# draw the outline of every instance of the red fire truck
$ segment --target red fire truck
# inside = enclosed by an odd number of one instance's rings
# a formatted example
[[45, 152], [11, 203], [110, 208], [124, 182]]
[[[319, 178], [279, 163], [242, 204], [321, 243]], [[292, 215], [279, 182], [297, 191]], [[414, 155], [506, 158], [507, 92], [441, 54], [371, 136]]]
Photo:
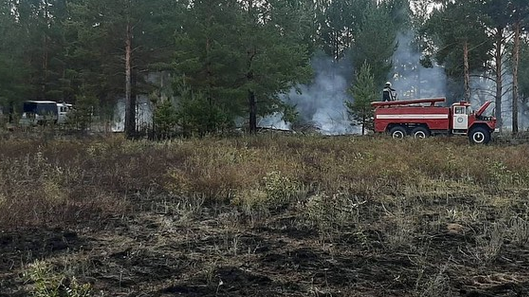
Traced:
[[374, 119], [374, 131], [388, 133], [394, 138], [403, 138], [408, 135], [417, 138], [425, 138], [435, 134], [462, 135], [467, 135], [472, 143], [481, 144], [486, 144], [491, 140], [492, 134], [496, 127], [496, 117], [483, 115], [492, 102], [488, 101], [481, 106], [477, 111], [473, 111], [469, 102], [462, 101], [453, 104], [449, 107], [441, 106], [437, 104], [445, 101], [445, 98], [435, 98], [431, 99], [405, 100], [394, 101], [374, 102], [370, 104], [375, 108]]

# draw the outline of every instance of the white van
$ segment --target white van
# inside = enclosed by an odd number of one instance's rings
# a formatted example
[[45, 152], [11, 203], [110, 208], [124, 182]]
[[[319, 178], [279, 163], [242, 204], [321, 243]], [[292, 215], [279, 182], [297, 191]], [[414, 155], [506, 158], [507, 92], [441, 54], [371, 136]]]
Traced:
[[53, 101], [34, 101], [30, 100], [23, 103], [23, 113], [19, 123], [22, 125], [28, 126], [44, 124], [49, 123], [64, 124], [66, 122], [68, 113], [72, 110], [72, 104], [60, 103]]

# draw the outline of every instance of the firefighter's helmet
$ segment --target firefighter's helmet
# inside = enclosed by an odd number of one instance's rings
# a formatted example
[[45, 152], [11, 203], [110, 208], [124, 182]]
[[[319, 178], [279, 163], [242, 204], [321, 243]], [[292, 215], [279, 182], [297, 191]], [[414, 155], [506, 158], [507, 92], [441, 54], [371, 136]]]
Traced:
[[390, 82], [386, 82], [386, 86], [389, 87], [391, 87], [391, 83]]

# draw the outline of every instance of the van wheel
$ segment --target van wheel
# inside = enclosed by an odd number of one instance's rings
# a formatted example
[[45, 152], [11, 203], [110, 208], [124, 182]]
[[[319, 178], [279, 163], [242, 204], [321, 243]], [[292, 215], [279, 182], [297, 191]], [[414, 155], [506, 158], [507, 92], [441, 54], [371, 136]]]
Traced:
[[405, 128], [401, 126], [396, 126], [392, 128], [391, 128], [389, 132], [392, 138], [399, 139], [403, 139], [407, 134], [407, 132]]
[[431, 134], [429, 129], [425, 127], [420, 126], [415, 128], [414, 128], [411, 133], [411, 135], [415, 138], [419, 139], [423, 139], [429, 137], [430, 135]]
[[474, 144], [486, 144], [490, 142], [491, 138], [490, 132], [485, 129], [486, 128], [480, 127], [476, 127], [471, 130], [469, 134], [469, 140]]

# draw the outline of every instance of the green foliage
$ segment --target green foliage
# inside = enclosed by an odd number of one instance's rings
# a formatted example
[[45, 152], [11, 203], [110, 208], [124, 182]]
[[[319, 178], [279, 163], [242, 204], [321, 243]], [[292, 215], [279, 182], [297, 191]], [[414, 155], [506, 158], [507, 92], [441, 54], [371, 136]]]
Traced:
[[12, 9], [13, 2], [9, 1], [2, 1], [0, 4], [0, 106], [6, 107], [23, 101], [28, 94], [32, 86], [27, 81], [29, 68], [24, 59], [24, 51], [14, 49], [19, 48], [27, 42], [26, 37], [20, 23], [17, 22], [17, 18]]
[[373, 74], [372, 74], [370, 65], [365, 62], [357, 74], [356, 80], [350, 90], [354, 100], [353, 102], [347, 101], [345, 103], [350, 116], [362, 125], [362, 134], [365, 134], [365, 129], [373, 129], [372, 125], [373, 109], [370, 103], [377, 100], [377, 92], [375, 88], [375, 82]]
[[359, 0], [355, 1], [345, 0], [336, 0], [324, 5], [317, 5], [315, 9], [317, 13], [316, 16], [317, 22], [320, 27], [319, 41], [320, 45], [326, 54], [337, 60], [343, 58], [348, 50], [353, 44], [357, 43], [356, 38], [360, 31], [366, 24], [365, 12], [371, 10], [375, 6], [374, 1], [368, 0]]
[[33, 288], [31, 291], [31, 295], [35, 297], [88, 297], [92, 296], [91, 292], [92, 290], [90, 284], [80, 284], [75, 277], [74, 277], [69, 280], [65, 275], [55, 272], [50, 264], [44, 261], [37, 260], [33, 264], [32, 263], [24, 273], [26, 280], [34, 283]]
[[522, 44], [520, 54], [519, 79], [519, 88], [521, 96], [521, 100], [522, 104], [521, 111], [526, 117], [529, 117], [529, 44], [526, 39]]
[[181, 1], [159, 0], [145, 1], [131, 0], [119, 0], [110, 2], [102, 0], [85, 0], [83, 1], [68, 1], [68, 19], [64, 20], [66, 45], [68, 53], [67, 60], [72, 66], [67, 73], [73, 82], [86, 87], [104, 103], [113, 102], [116, 97], [121, 96], [125, 93], [125, 78], [124, 63], [125, 41], [127, 37], [127, 25], [131, 28], [134, 37], [132, 43], [133, 90], [136, 94], [143, 93], [150, 93], [152, 86], [146, 74], [158, 71], [170, 69], [171, 54], [173, 50], [171, 46], [174, 41], [174, 28], [178, 26], [179, 9], [184, 5]]
[[156, 105], [153, 117], [154, 117], [154, 131], [156, 134], [157, 138], [164, 139], [171, 137], [176, 131], [176, 127], [178, 122], [177, 112], [170, 100], [165, 100], [157, 105]]
[[283, 110], [282, 112], [284, 121], [290, 123], [297, 123], [299, 120], [299, 113], [296, 109], [296, 105], [283, 104]]
[[[303, 7], [278, 1], [271, 1], [271, 12], [265, 5], [249, 7], [237, 2], [222, 0], [217, 0], [213, 2], [198, 1], [187, 9], [187, 17], [183, 19], [184, 25], [177, 36], [176, 49], [175, 69], [178, 75], [185, 75], [187, 85], [197, 93], [201, 93], [209, 102], [210, 107], [219, 108], [232, 118], [249, 116], [255, 118], [257, 114], [264, 115], [280, 111], [281, 107], [279, 95], [286, 93], [298, 83], [306, 81], [311, 75], [307, 45], [300, 43], [305, 33], [297, 24], [292, 22], [297, 20], [306, 25], [308, 21], [298, 18], [297, 11]], [[291, 15], [293, 19], [287, 19], [284, 15]], [[251, 103], [249, 97], [257, 99]]]
[[[522, 0], [510, 0], [505, 2], [509, 3], [507, 5], [508, 10], [506, 10], [510, 12], [510, 17], [511, 23], [522, 22], [520, 23], [525, 24], [529, 23], [529, 6], [528, 6], [526, 1]], [[524, 29], [527, 30], [527, 28]]]
[[396, 40], [396, 29], [391, 16], [385, 8], [373, 7], [366, 12], [363, 26], [356, 37], [352, 52], [353, 65], [362, 65], [366, 63], [370, 65], [376, 86], [382, 86], [387, 79], [387, 76], [392, 67], [392, 63], [391, 59], [397, 47]]
[[507, 167], [503, 162], [487, 162], [487, 171], [489, 172], [490, 178], [492, 183], [498, 186], [503, 186], [508, 185], [517, 184], [524, 185], [526, 177], [518, 172], [514, 172]]
[[404, 31], [410, 27], [412, 22], [411, 17], [412, 13], [410, 6], [410, 0], [386, 0], [381, 2], [381, 7], [387, 11], [391, 18], [394, 25], [398, 31]]
[[98, 105], [99, 101], [95, 96], [88, 94], [85, 94], [77, 96], [76, 101], [74, 107], [68, 115], [67, 123], [71, 128], [82, 131], [86, 131], [90, 126], [92, 124], [94, 111], [97, 110]]
[[467, 41], [469, 49], [469, 72], [483, 71], [487, 61], [490, 57], [489, 52], [492, 46], [492, 41], [486, 33], [485, 20], [485, 15], [482, 13], [480, 4], [474, 0], [466, 0], [446, 4], [439, 9], [434, 11], [428, 21], [425, 25], [426, 31], [432, 38], [438, 49], [435, 54], [436, 60], [441, 64], [445, 65], [445, 71], [450, 77], [461, 79], [463, 76], [463, 44]]
[[231, 126], [232, 121], [224, 111], [210, 99], [206, 98], [204, 94], [200, 93], [195, 93], [189, 90], [186, 90], [181, 93], [176, 110], [175, 120], [181, 128], [185, 136], [195, 135], [198, 136], [204, 136], [211, 133], [217, 133], [225, 130]]
[[[284, 110], [280, 98], [298, 84], [308, 82], [312, 74], [309, 65], [310, 58], [318, 49], [338, 60], [350, 54], [354, 68], [359, 70], [364, 61], [369, 63], [377, 89], [385, 82], [392, 65], [396, 32], [410, 26], [409, 0], [344, 0], [322, 1], [283, 0], [247, 1], [217, 0], [208, 1], [140, 0], [71, 0], [22, 1], [7, 0], [0, 2], [0, 105], [16, 105], [25, 99], [47, 99], [72, 102], [87, 92], [99, 100], [99, 106], [108, 106], [125, 92], [124, 49], [128, 28], [132, 29], [132, 95], [151, 93], [162, 84], [152, 73], [163, 71], [177, 77], [184, 75], [190, 88], [207, 99], [208, 103], [230, 119], [259, 115], [263, 116]], [[430, 15], [427, 4], [432, 1], [419, 1], [424, 9], [416, 16], [414, 29], [426, 24], [416, 45], [425, 53], [422, 65], [432, 67], [434, 59], [445, 66], [446, 72], [455, 80], [457, 89], [462, 73], [462, 41], [468, 41], [470, 50], [470, 72], [483, 72], [490, 67], [492, 41], [504, 40], [514, 20], [527, 21], [526, 0], [473, 0], [449, 1], [437, 0], [438, 5]], [[526, 67], [520, 67], [521, 91], [527, 94], [523, 72]], [[496, 38], [492, 32], [504, 27], [506, 34]], [[292, 119], [293, 112], [285, 116]], [[255, 105], [248, 99], [255, 98]]]

